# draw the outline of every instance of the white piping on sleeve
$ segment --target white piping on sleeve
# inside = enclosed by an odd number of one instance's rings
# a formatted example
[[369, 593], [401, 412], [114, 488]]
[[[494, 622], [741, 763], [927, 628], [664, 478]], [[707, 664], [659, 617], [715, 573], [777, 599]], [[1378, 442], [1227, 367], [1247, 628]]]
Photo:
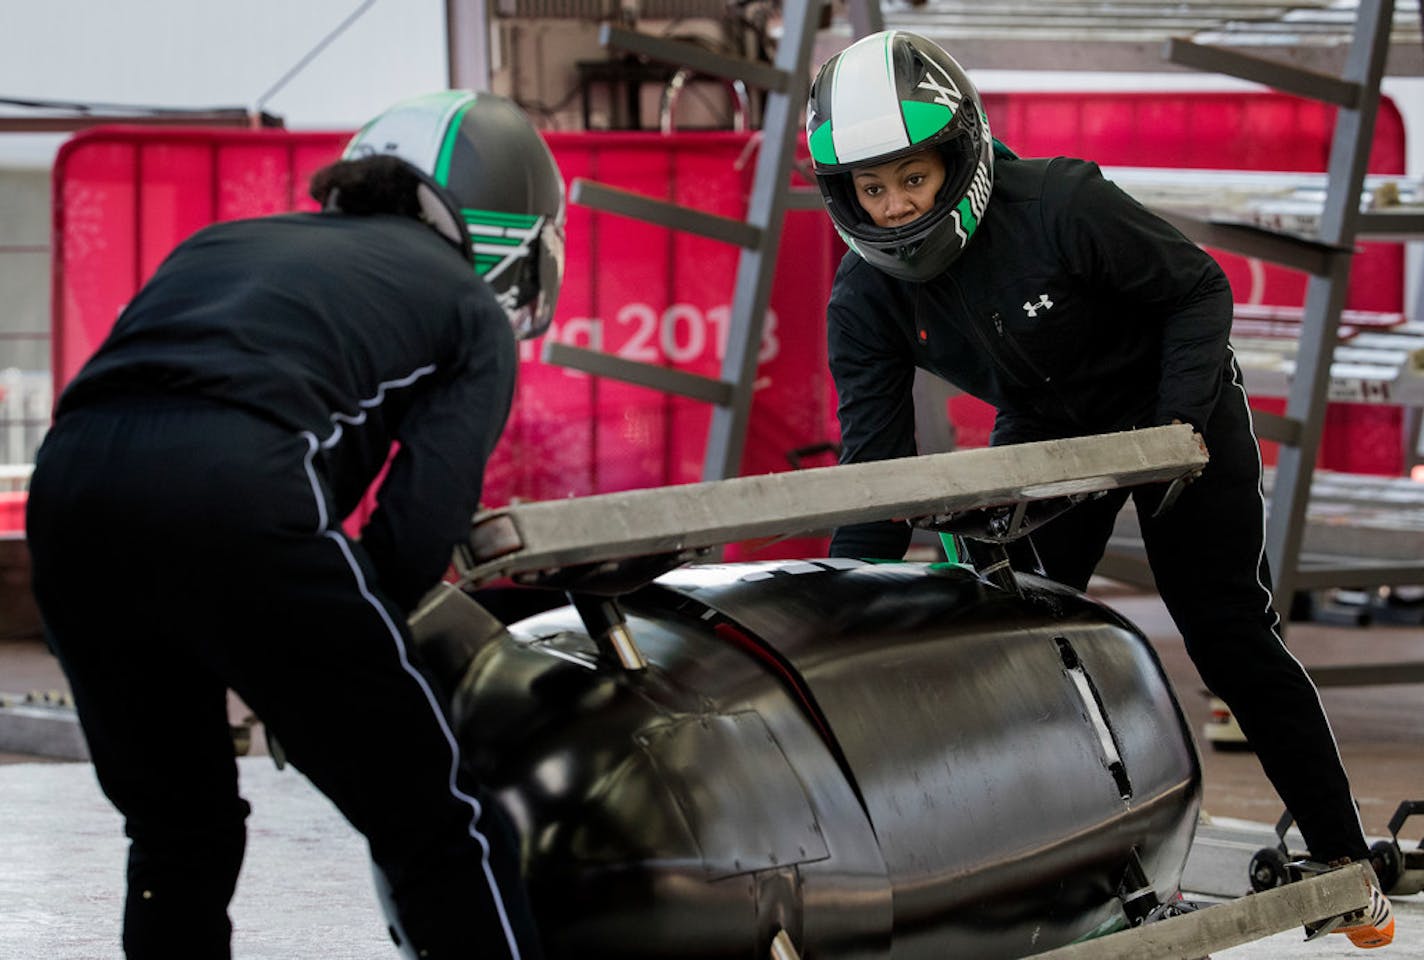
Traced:
[[430, 374], [435, 372], [438, 367], [434, 364], [426, 364], [416, 369], [402, 378], [377, 384], [376, 392], [370, 397], [357, 402], [361, 410], [356, 414], [349, 414], [339, 411], [330, 414], [330, 418], [334, 425], [334, 430], [325, 440], [320, 442], [321, 449], [329, 449], [339, 442], [344, 432], [343, 424], [359, 425], [365, 422], [367, 411], [381, 405], [385, 401], [387, 389], [405, 387]]
[[418, 368], [402, 378], [380, 384], [372, 397], [359, 402], [360, 412], [354, 415], [337, 412], [330, 415], [335, 428], [324, 441], [309, 431], [302, 431], [308, 448], [303, 458], [303, 468], [307, 476], [318, 513], [317, 535], [332, 541], [340, 550], [362, 598], [380, 617], [395, 647], [402, 670], [414, 680], [422, 692], [450, 751], [451, 760], [448, 775], [448, 788], [453, 796], [470, 807], [472, 813], [468, 831], [481, 849], [481, 866], [489, 887], [491, 900], [498, 916], [512, 960], [520, 960], [521, 955], [501, 892], [490, 862], [488, 839], [478, 830], [477, 823], [483, 811], [478, 799], [460, 789], [457, 780], [460, 763], [459, 746], [433, 691], [424, 677], [411, 663], [402, 634], [389, 611], [371, 591], [343, 533], [333, 529], [322, 486], [313, 461], [319, 449], [329, 449], [341, 440], [344, 422], [357, 426], [365, 420], [367, 411], [378, 407], [384, 400], [388, 389], [407, 386], [437, 370], [433, 363]]
[[304, 431], [301, 436], [307, 441], [308, 449], [303, 459], [303, 467], [311, 487], [318, 514], [318, 520], [316, 532], [321, 533], [327, 530], [329, 526], [329, 518], [326, 506], [326, 499], [324, 495], [313, 463], [316, 452], [320, 447], [320, 443], [314, 434]]

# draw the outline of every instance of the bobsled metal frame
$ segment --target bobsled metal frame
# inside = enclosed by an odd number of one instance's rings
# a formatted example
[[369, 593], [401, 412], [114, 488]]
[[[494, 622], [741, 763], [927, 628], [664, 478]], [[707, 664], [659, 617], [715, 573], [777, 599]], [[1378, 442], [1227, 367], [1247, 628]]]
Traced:
[[[616, 568], [620, 560], [660, 555], [671, 558], [670, 567], [695, 556], [698, 549], [752, 536], [799, 531], [824, 524], [890, 517], [946, 519], [970, 510], [1087, 495], [1118, 487], [1190, 477], [1204, 466], [1207, 456], [1199, 437], [1185, 424], [1138, 431], [942, 454], [526, 504], [484, 512], [475, 518], [470, 540], [457, 560], [465, 585], [523, 572], [545, 575], [571, 565]], [[1377, 879], [1369, 863], [1357, 863], [1262, 893], [1141, 924], [1115, 934], [1036, 955], [1038, 960], [1188, 960], [1297, 927], [1355, 914], [1366, 908]], [[778, 936], [771, 960], [790, 960], [797, 955], [789, 937]], [[646, 665], [639, 656], [630, 661], [601, 641], [599, 647], [631, 671]], [[617, 627], [616, 603], [571, 594], [577, 602], [605, 603], [615, 614], [608, 623]]]
[[469, 542], [457, 555], [456, 565], [463, 583], [481, 583], [497, 577], [540, 574], [593, 564], [610, 564], [639, 557], [666, 556], [672, 566], [695, 558], [700, 551], [743, 540], [794, 535], [857, 522], [894, 518], [945, 521], [966, 511], [1025, 502], [1083, 496], [1123, 486], [1174, 481], [1202, 470], [1208, 453], [1190, 425], [1174, 425], [1136, 431], [821, 468], [523, 504], [483, 512], [475, 517]]

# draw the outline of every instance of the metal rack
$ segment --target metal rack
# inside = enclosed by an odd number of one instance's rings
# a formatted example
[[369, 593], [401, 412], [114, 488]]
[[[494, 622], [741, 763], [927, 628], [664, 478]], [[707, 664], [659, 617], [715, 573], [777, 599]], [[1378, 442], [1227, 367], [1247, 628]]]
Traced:
[[[1328, 175], [1291, 172], [1126, 168], [1105, 168], [1103, 173], [1144, 204], [1169, 218], [1193, 221], [1195, 231], [1205, 229], [1204, 224], [1260, 231], [1254, 242], [1293, 245], [1304, 255], [1319, 236], [1331, 181]], [[1420, 433], [1421, 413], [1424, 409], [1424, 323], [1407, 321], [1406, 314], [1342, 310], [1330, 367], [1326, 400], [1332, 402], [1390, 404], [1404, 409], [1403, 459], [1406, 471], [1424, 460]], [[1231, 340], [1252, 396], [1287, 397], [1299, 371], [1298, 346], [1302, 309], [1238, 304]], [[1424, 216], [1424, 183], [1404, 176], [1376, 174], [1364, 176], [1359, 209], [1372, 236], [1389, 231], [1408, 236], [1407, 228]]]
[[[1170, 62], [1265, 84], [1285, 92], [1336, 106], [1337, 116], [1327, 173], [1314, 177], [1217, 171], [1113, 171], [1114, 179], [1197, 242], [1274, 262], [1308, 274], [1306, 301], [1292, 345], [1233, 335], [1253, 393], [1287, 396], [1285, 416], [1254, 412], [1258, 435], [1281, 444], [1280, 459], [1271, 479], [1271, 508], [1267, 524], [1267, 550], [1279, 597], [1288, 602], [1298, 591], [1347, 586], [1379, 586], [1424, 583], [1418, 531], [1407, 525], [1386, 530], [1355, 509], [1353, 521], [1344, 518], [1323, 484], [1318, 498], [1312, 498], [1312, 482], [1328, 401], [1340, 399], [1397, 403], [1407, 407], [1421, 403], [1417, 325], [1394, 324], [1388, 332], [1359, 333], [1359, 324], [1347, 323], [1351, 337], [1341, 342], [1343, 308], [1356, 241], [1362, 238], [1416, 238], [1424, 235], [1424, 206], [1419, 205], [1419, 185], [1397, 178], [1365, 177], [1384, 69], [1403, 22], [1391, 0], [1361, 0], [1349, 26], [1353, 28], [1339, 77], [1225, 48], [1170, 37], [1164, 50]], [[1107, 559], [1105, 571], [1133, 582], [1150, 582], [1133, 550]], [[1406, 459], [1418, 458], [1418, 412], [1408, 416]], [[1341, 538], [1340, 532], [1352, 522], [1369, 529], [1367, 537]], [[1325, 529], [1335, 548], [1325, 551], [1317, 546]], [[1375, 193], [1398, 195], [1387, 204], [1376, 202]], [[1119, 526], [1119, 538], [1131, 543], [1132, 531]], [[1381, 550], [1381, 537], [1402, 541]], [[1227, 35], [1209, 32], [1198, 35], [1218, 41]], [[1361, 546], [1357, 552], [1341, 545], [1346, 539]], [[1414, 37], [1418, 36], [1418, 18], [1411, 16]], [[1407, 492], [1408, 480], [1391, 484]]]
[[[1200, 43], [1264, 57], [1287, 55], [1295, 66], [1339, 75], [1353, 37], [1354, 10], [1333, 0], [1175, 0], [1170, 5], [1146, 0], [1018, 0], [989, 4], [973, 0], [886, 0], [883, 6], [885, 25], [918, 33], [945, 43], [971, 72], [986, 69], [1163, 72], [1193, 65], [1164, 61], [1161, 50], [1170, 37], [1189, 37]], [[1424, 74], [1424, 50], [1418, 18], [1410, 12], [1394, 16], [1388, 53], [1388, 72], [1392, 77]], [[844, 43], [852, 24], [837, 24], [823, 36], [824, 43]]]
[[1159, 211], [1198, 242], [1256, 256], [1308, 273], [1307, 292], [1285, 416], [1256, 415], [1259, 434], [1281, 444], [1267, 524], [1267, 552], [1276, 580], [1278, 597], [1290, 598], [1297, 591], [1371, 580], [1375, 584], [1424, 582], [1424, 563], [1379, 565], [1365, 558], [1334, 557], [1324, 561], [1301, 554], [1312, 476], [1321, 437], [1355, 242], [1363, 236], [1402, 236], [1424, 233], [1424, 215], [1415, 208], [1361, 209], [1360, 201], [1379, 102], [1379, 92], [1394, 19], [1393, 0], [1360, 0], [1344, 70], [1338, 78], [1225, 49], [1177, 40], [1169, 41], [1166, 56], [1175, 63], [1264, 83], [1277, 89], [1337, 106], [1337, 117], [1317, 228], [1311, 237], [1267, 231], [1253, 225], [1202, 219], [1164, 209]]

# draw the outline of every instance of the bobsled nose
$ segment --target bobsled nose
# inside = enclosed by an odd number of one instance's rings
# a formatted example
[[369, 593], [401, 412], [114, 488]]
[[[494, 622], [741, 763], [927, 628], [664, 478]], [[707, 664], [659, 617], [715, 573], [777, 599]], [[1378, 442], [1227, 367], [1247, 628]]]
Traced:
[[408, 621], [414, 650], [428, 679], [436, 686], [442, 703], [448, 706], [465, 673], [481, 649], [508, 635], [504, 624], [476, 601], [452, 585], [443, 583], [424, 597]]

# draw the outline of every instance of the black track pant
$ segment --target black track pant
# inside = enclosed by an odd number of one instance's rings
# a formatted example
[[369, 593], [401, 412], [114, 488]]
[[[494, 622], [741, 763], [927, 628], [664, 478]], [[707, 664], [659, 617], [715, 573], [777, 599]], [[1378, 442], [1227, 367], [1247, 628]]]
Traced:
[[[1205, 470], [1160, 517], [1152, 518], [1166, 489], [1161, 484], [1132, 490], [1149, 561], [1159, 592], [1184, 639], [1187, 650], [1207, 687], [1230, 707], [1274, 787], [1297, 822], [1314, 859], [1366, 858], [1366, 841], [1334, 737], [1312, 680], [1283, 644], [1273, 606], [1264, 548], [1264, 513], [1259, 452], [1238, 370], [1232, 361], [1224, 376], [1220, 398], [1202, 433], [1211, 458]], [[1058, 581], [1083, 590], [1101, 557], [1129, 491], [1120, 490], [1076, 507], [1031, 536], [1046, 574]], [[1022, 424], [1013, 424], [1014, 441], [1051, 438], [1026, 436]], [[1004, 440], [996, 423], [996, 444]]]
[[159, 399], [121, 401], [65, 415], [46, 438], [32, 480], [27, 519], [35, 589], [51, 643], [69, 679], [102, 789], [125, 818], [130, 845], [123, 945], [130, 958], [227, 958], [231, 931], [227, 910], [243, 857], [247, 804], [240, 797], [226, 705], [227, 688], [237, 692], [280, 740], [291, 763], [311, 780], [367, 839], [372, 859], [390, 882], [392, 900], [410, 944], [434, 958], [532, 957], [537, 951], [514, 860], [511, 835], [461, 771], [454, 740], [428, 685], [409, 660], [404, 617], [383, 599], [363, 550], [340, 533], [312, 458], [318, 438], [279, 428], [243, 412], [200, 401]]

